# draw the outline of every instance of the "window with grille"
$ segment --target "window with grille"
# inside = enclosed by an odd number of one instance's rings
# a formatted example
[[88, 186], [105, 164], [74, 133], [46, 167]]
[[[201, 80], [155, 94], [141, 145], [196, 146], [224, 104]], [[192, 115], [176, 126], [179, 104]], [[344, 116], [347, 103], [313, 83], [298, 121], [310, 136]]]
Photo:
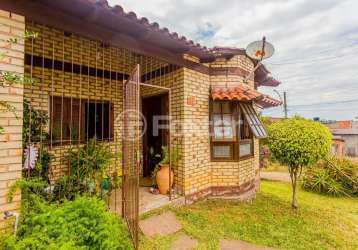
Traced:
[[50, 124], [50, 137], [53, 144], [75, 144], [79, 142], [83, 143], [90, 139], [95, 137], [99, 140], [112, 140], [113, 138], [114, 123], [113, 106], [109, 101], [100, 101], [84, 99], [59, 97], [55, 96], [51, 96], [49, 101], [50, 103], [50, 115], [51, 119]]
[[221, 161], [224, 160], [232, 161], [252, 157], [254, 154], [253, 137], [262, 138], [266, 137], [266, 131], [262, 123], [258, 117], [251, 103], [243, 103], [227, 101], [212, 101], [210, 107], [211, 131], [211, 156], [212, 160], [217, 160]]

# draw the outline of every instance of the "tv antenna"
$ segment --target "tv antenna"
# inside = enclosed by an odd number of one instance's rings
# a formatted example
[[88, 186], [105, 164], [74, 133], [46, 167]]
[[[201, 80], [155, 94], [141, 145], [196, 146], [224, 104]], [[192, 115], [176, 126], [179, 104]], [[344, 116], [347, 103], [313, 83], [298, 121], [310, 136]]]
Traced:
[[249, 44], [246, 49], [246, 55], [252, 59], [258, 61], [254, 69], [245, 77], [244, 81], [247, 82], [247, 81], [260, 65], [263, 60], [271, 57], [274, 53], [274, 47], [271, 43], [267, 42], [265, 37], [262, 38], [264, 39], [257, 41], [255, 41]]

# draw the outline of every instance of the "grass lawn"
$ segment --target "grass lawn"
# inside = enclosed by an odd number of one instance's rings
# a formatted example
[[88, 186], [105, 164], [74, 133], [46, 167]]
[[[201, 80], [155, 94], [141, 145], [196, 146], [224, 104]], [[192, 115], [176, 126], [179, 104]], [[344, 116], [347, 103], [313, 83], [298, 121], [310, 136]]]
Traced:
[[[183, 232], [199, 240], [198, 249], [219, 249], [219, 240], [223, 238], [232, 239], [238, 239], [264, 246], [287, 249], [358, 249], [358, 198], [337, 198], [324, 196], [299, 190], [299, 211], [293, 211], [290, 207], [291, 190], [289, 185], [284, 183], [263, 181], [261, 186], [261, 190], [254, 201], [250, 203], [243, 203], [219, 201], [205, 201], [181, 208], [165, 208], [143, 216], [149, 216], [170, 209], [175, 213], [183, 225]], [[170, 244], [180, 232], [168, 237], [158, 237], [151, 241], [142, 237], [141, 245], [143, 249], [170, 249]]]

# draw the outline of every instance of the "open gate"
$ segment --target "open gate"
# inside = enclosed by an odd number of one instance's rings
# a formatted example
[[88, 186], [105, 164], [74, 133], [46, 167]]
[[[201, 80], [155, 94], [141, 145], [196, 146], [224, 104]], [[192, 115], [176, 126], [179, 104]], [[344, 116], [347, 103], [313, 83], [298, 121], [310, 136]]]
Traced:
[[122, 208], [122, 214], [127, 223], [135, 248], [138, 248], [139, 241], [138, 237], [139, 203], [139, 176], [141, 160], [140, 142], [140, 138], [142, 130], [141, 127], [140, 104], [140, 67], [138, 64], [123, 86], [123, 136], [122, 140], [123, 154], [122, 158], [123, 162], [123, 184], [122, 193], [123, 197]]

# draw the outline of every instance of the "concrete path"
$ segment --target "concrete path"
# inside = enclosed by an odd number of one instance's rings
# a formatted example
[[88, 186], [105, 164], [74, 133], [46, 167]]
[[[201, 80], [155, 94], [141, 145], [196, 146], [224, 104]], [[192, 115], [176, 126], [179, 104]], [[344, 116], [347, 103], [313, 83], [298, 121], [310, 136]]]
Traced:
[[[166, 195], [156, 194], [156, 195], [149, 192], [149, 187], [140, 187], [139, 190], [139, 214], [142, 214], [154, 209], [162, 207], [170, 204], [174, 201], [170, 201], [168, 196]], [[118, 190], [114, 190], [111, 195], [109, 202], [109, 208], [113, 211], [120, 215], [121, 215], [122, 209], [122, 191], [123, 190], [119, 189]]]
[[265, 172], [261, 171], [260, 174], [261, 179], [267, 180], [280, 181], [284, 182], [288, 182], [290, 183], [291, 181], [289, 173], [279, 172]]
[[197, 247], [198, 243], [198, 239], [194, 239], [185, 234], [180, 234], [178, 238], [173, 242], [171, 246], [171, 250], [191, 250]]
[[273, 248], [259, 246], [242, 241], [238, 240], [221, 240], [220, 243], [220, 249], [223, 250], [276, 250]]
[[[157, 236], [166, 236], [177, 232], [182, 229], [182, 225], [180, 223], [176, 218], [175, 214], [171, 212], [168, 212], [142, 220], [139, 222], [139, 226], [144, 235], [148, 238], [153, 238]], [[194, 239], [183, 233], [180, 233], [178, 237], [173, 241], [171, 246], [171, 250], [191, 250], [198, 246], [198, 240]]]
[[156, 236], [165, 236], [176, 232], [182, 229], [182, 225], [180, 223], [176, 218], [175, 214], [171, 212], [168, 212], [155, 216], [150, 217], [146, 219], [139, 221], [139, 226], [144, 235], [149, 238], [152, 238]]

